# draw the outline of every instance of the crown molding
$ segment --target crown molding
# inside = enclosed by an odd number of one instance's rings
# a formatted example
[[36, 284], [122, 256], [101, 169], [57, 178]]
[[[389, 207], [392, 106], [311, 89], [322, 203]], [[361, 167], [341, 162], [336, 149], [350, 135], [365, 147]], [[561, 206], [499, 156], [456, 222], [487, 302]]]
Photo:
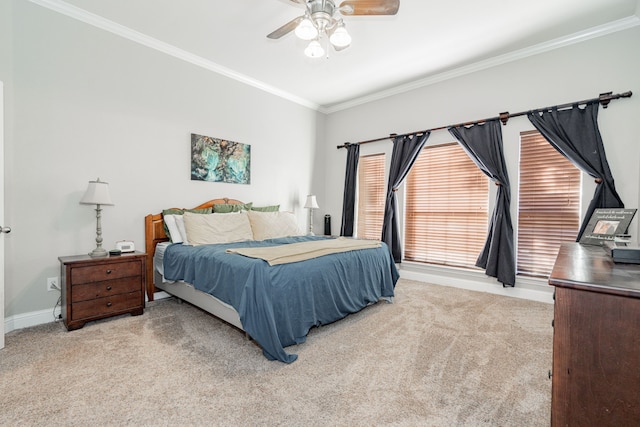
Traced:
[[90, 25], [96, 27], [158, 51], [264, 91], [271, 94], [325, 114], [329, 114], [441, 82], [514, 61], [635, 27], [640, 25], [640, 16], [634, 15], [559, 38], [454, 69], [429, 76], [412, 82], [329, 106], [323, 106], [242, 74], [209, 60], [159, 40], [60, 0], [28, 0], [33, 3]]
[[325, 114], [329, 114], [405, 92], [431, 85], [486, 69], [571, 45], [632, 28], [640, 25], [640, 16], [634, 15], [552, 40], [471, 64], [433, 75], [385, 90], [327, 107], [320, 107], [319, 111]]
[[184, 61], [264, 91], [314, 110], [319, 110], [319, 105], [310, 101], [257, 80], [220, 65], [214, 62], [179, 48], [97, 15], [60, 0], [29, 0], [30, 2], [103, 30]]

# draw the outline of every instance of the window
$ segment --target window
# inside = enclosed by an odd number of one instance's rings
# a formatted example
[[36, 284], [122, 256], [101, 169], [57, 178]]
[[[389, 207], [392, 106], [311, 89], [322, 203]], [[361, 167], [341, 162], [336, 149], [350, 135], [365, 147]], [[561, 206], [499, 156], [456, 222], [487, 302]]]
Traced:
[[374, 154], [376, 155], [361, 156], [359, 160], [358, 169], [358, 196], [357, 211], [356, 236], [361, 238], [381, 240], [386, 194], [385, 167], [385, 154]]
[[548, 277], [552, 269], [561, 242], [575, 241], [579, 229], [581, 173], [573, 164], [552, 147], [538, 131], [521, 132], [520, 152], [517, 260], [517, 273], [531, 276]]
[[487, 237], [489, 180], [457, 143], [425, 147], [420, 154], [406, 180], [405, 237], [405, 260], [466, 267], [474, 267], [478, 256], [482, 250]]

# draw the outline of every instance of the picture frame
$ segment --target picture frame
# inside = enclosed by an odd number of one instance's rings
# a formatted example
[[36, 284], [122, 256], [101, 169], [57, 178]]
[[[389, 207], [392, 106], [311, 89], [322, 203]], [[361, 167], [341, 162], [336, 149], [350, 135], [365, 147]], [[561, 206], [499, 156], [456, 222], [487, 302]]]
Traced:
[[251, 146], [247, 144], [191, 133], [191, 180], [240, 184], [251, 184]]
[[629, 226], [638, 209], [612, 208], [599, 208], [594, 211], [580, 239], [580, 243], [591, 245], [602, 245], [607, 242], [614, 241], [616, 236], [626, 234]]

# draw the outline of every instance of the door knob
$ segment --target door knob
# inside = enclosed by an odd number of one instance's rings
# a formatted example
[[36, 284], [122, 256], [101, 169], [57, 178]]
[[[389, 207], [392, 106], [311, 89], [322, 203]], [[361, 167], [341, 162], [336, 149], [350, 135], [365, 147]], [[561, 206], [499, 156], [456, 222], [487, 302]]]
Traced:
[[11, 232], [11, 228], [10, 227], [0, 226], [0, 232], [3, 233], [7, 233], [7, 234]]

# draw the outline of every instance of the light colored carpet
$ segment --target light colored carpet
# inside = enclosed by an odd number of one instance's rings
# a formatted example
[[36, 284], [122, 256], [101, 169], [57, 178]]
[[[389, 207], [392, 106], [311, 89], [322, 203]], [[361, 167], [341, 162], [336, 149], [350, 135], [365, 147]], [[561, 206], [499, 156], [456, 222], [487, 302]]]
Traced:
[[306, 343], [287, 349], [300, 355], [298, 360], [291, 365], [266, 360], [257, 346], [236, 329], [191, 306], [171, 299], [150, 303], [143, 316], [124, 316], [87, 324], [83, 329], [67, 333], [60, 322], [10, 332], [6, 337], [6, 348], [0, 351], [0, 425], [90, 426], [97, 425], [351, 426], [545, 426], [549, 424], [551, 383], [546, 374], [551, 366], [553, 305], [439, 286], [401, 279], [397, 285], [395, 304], [379, 303], [333, 324], [312, 329]]

